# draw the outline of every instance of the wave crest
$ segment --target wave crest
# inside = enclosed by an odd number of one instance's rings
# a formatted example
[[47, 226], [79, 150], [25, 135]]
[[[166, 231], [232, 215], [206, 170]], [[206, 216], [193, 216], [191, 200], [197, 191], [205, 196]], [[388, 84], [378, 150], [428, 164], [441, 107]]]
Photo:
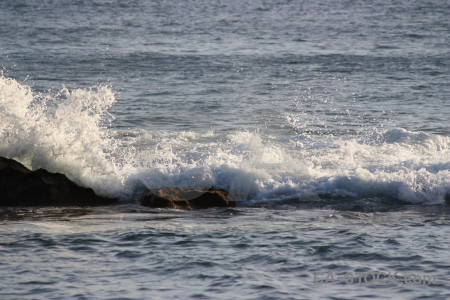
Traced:
[[412, 132], [402, 129], [394, 129], [358, 137], [308, 136], [294, 134], [279, 141], [256, 133], [241, 131], [218, 133], [210, 131], [204, 133], [192, 132], [145, 131], [135, 128], [129, 131], [114, 130], [109, 122], [114, 118], [107, 112], [115, 102], [115, 95], [110, 88], [102, 86], [90, 89], [63, 89], [45, 94], [34, 93], [30, 87], [8, 78], [0, 77], [0, 155], [16, 159], [33, 169], [45, 168], [51, 171], [64, 173], [78, 184], [91, 187], [100, 194], [134, 200], [142, 189], [170, 186], [193, 188], [207, 188], [213, 186], [226, 189], [243, 204], [277, 203], [287, 200], [299, 203], [308, 199], [318, 199], [324, 196], [337, 203], [343, 198], [381, 198], [410, 203], [443, 203], [450, 192], [450, 138], [422, 132]]

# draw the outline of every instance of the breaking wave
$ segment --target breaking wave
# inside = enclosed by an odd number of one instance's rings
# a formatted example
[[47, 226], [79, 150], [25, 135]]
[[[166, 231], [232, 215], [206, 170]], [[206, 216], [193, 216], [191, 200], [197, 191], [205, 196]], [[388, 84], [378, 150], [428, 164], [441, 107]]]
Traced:
[[114, 117], [107, 111], [115, 104], [115, 94], [110, 88], [103, 86], [87, 89], [62, 89], [45, 93], [34, 92], [30, 87], [13, 79], [2, 76], [0, 82], [0, 155], [18, 160], [33, 169], [45, 168], [51, 171], [64, 173], [78, 184], [91, 187], [99, 194], [118, 197], [124, 200], [134, 201], [143, 189], [170, 186], [197, 188], [207, 188], [213, 186], [226, 189], [242, 204], [281, 203], [288, 200], [292, 203], [315, 199], [327, 198], [336, 201], [346, 198], [380, 198], [412, 204], [428, 204], [443, 203], [450, 192], [450, 137], [420, 132], [414, 132], [398, 129], [379, 131], [375, 129], [369, 134], [356, 137], [313, 136], [294, 134], [284, 142], [255, 133], [237, 130], [231, 133], [176, 131], [152, 131], [135, 128], [124, 130], [114, 128]]

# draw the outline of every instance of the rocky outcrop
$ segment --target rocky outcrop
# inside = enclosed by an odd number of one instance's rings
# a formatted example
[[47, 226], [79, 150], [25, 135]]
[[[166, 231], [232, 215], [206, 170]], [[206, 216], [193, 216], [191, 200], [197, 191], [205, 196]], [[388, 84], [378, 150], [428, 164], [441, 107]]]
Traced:
[[65, 175], [58, 173], [52, 173], [44, 169], [32, 171], [16, 161], [11, 159], [0, 157], [0, 206], [94, 206], [115, 204], [117, 200], [96, 195], [92, 189], [79, 186], [68, 179]]
[[[95, 206], [116, 204], [119, 200], [103, 197], [95, 194], [92, 189], [82, 187], [69, 180], [64, 174], [56, 173], [52, 173], [44, 169], [32, 171], [16, 161], [8, 158], [0, 157], [0, 207], [47, 206]], [[200, 190], [193, 190], [177, 188], [164, 188], [160, 189], [147, 190], [143, 193], [140, 199], [141, 205], [157, 208], [168, 208], [192, 210], [214, 207], [235, 207], [236, 203], [233, 199], [226, 191], [218, 189]]]
[[200, 209], [215, 207], [235, 207], [236, 203], [226, 191], [218, 189], [200, 190], [194, 190], [175, 188], [164, 188], [160, 189], [154, 189], [145, 191], [140, 198], [141, 205], [157, 208], [166, 208], [185, 209], [189, 210]]

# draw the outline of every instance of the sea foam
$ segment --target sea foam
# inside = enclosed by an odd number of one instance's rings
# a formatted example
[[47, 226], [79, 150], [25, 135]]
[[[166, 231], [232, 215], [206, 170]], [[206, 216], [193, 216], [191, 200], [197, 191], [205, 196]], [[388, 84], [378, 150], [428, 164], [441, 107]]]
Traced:
[[65, 173], [69, 178], [82, 185], [91, 187], [99, 194], [135, 201], [144, 189], [171, 186], [191, 188], [208, 188], [212, 186], [227, 189], [243, 205], [291, 202], [320, 198], [324, 195], [335, 202], [343, 198], [383, 198], [413, 204], [443, 203], [450, 190], [450, 138], [423, 132], [413, 132], [402, 129], [375, 130], [366, 135], [339, 137], [322, 135], [314, 136], [294, 134], [283, 141], [270, 138], [261, 133], [238, 130], [231, 132], [152, 131], [139, 128], [119, 129], [114, 127], [114, 117], [107, 112], [115, 103], [115, 94], [110, 88], [102, 86], [89, 89], [62, 89], [44, 94], [35, 92], [28, 86], [10, 78], [0, 77], [0, 155], [16, 159], [33, 169], [45, 168], [51, 171]]
[[0, 146], [0, 155], [16, 159], [33, 169], [45, 168], [51, 171], [64, 173], [70, 178], [80, 184], [93, 187], [97, 192], [105, 194], [119, 192], [117, 189], [124, 180], [116, 162], [118, 148], [115, 140], [110, 137], [110, 133], [105, 127], [104, 123], [108, 117], [107, 110], [115, 100], [113, 92], [107, 86], [88, 90], [76, 89], [71, 91], [66, 88], [46, 95], [33, 92], [31, 88], [10, 78], [0, 77], [0, 137], [2, 142]]

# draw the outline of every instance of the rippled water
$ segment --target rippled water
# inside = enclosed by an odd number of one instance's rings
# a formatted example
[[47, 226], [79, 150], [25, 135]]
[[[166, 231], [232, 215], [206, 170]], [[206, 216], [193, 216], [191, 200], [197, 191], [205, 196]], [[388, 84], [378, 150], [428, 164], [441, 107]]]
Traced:
[[[118, 207], [76, 209], [60, 208], [1, 208], [0, 266], [4, 280], [0, 285], [1, 299], [165, 299], [170, 298], [311, 299], [322, 298], [337, 299], [364, 298], [445, 299], [449, 297], [448, 247], [450, 183], [449, 1], [216, 1], [23, 1], [0, 1], [0, 155], [18, 160], [31, 168], [62, 172], [79, 184], [93, 188], [97, 193], [122, 199]], [[167, 186], [198, 188], [220, 187], [229, 190], [238, 202], [238, 208], [189, 212], [145, 209], [136, 204], [142, 190]]]
[[[1, 290], [4, 299], [69, 299], [182, 299], [189, 298], [212, 299], [307, 299], [322, 298], [339, 299], [360, 298], [445, 299], [449, 293], [448, 235], [450, 220], [448, 207], [413, 207], [407, 210], [377, 213], [326, 210], [262, 209], [217, 209], [195, 212], [145, 210], [139, 207], [126, 207], [89, 209], [44, 209], [33, 211], [10, 211], [1, 224], [0, 253], [8, 260], [2, 262], [2, 275], [9, 279], [2, 281]], [[371, 275], [358, 275], [354, 272], [365, 274], [380, 272], [395, 274], [395, 281], [383, 275], [378, 283]], [[424, 276], [433, 276], [433, 282], [423, 281]], [[350, 272], [354, 273], [351, 284], [346, 277]], [[334, 283], [329, 277], [333, 273]]]

